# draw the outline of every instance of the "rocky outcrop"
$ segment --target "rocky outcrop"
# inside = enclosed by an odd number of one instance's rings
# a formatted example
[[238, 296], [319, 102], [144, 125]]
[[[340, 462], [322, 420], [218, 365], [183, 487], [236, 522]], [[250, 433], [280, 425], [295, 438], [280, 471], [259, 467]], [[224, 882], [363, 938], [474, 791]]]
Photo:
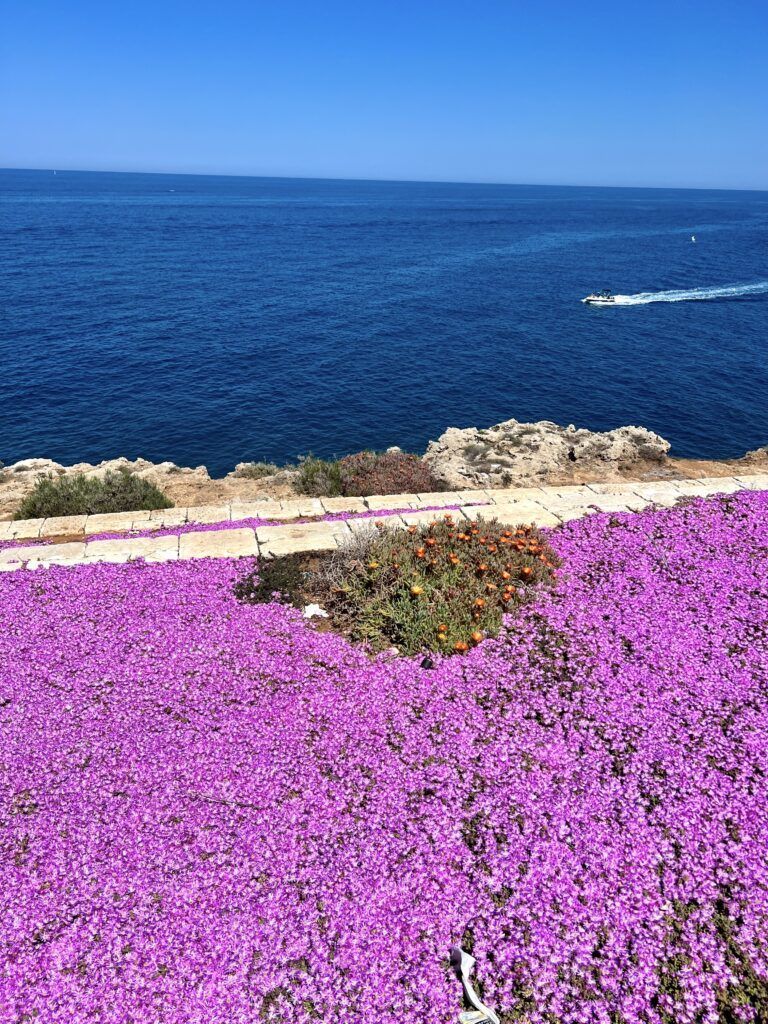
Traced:
[[122, 457], [104, 461], [98, 464], [80, 463], [66, 467], [50, 459], [30, 459], [21, 461], [3, 469], [4, 484], [12, 486], [15, 482], [24, 493], [33, 487], [40, 476], [52, 476], [57, 477], [81, 474], [85, 476], [103, 478], [108, 471], [125, 470], [160, 486], [170, 477], [183, 476], [201, 481], [211, 479], [204, 465], [196, 468], [180, 467], [171, 462], [155, 463], [140, 458], [133, 461]]
[[638, 475], [645, 469], [659, 469], [659, 464], [665, 461], [671, 445], [658, 435], [642, 427], [627, 426], [600, 433], [570, 426], [564, 427], [548, 421], [524, 423], [511, 419], [490, 428], [449, 428], [435, 441], [430, 442], [424, 458], [435, 477], [448, 488], [504, 487], [559, 483], [618, 480], [630, 473]]

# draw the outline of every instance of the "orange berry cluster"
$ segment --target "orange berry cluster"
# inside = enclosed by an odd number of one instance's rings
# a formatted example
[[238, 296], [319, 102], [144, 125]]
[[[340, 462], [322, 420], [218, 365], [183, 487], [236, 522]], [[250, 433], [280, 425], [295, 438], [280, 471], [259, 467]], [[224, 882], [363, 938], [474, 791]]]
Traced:
[[[411, 598], [418, 600], [425, 595], [426, 579], [432, 579], [439, 589], [442, 573], [449, 572], [446, 582], [454, 591], [458, 584], [452, 570], [464, 571], [460, 578], [465, 586], [475, 579], [469, 610], [474, 627], [468, 637], [453, 644], [453, 650], [458, 653], [465, 653], [472, 644], [479, 644], [488, 633], [482, 629], [483, 620], [492, 612], [497, 616], [499, 608], [506, 609], [514, 599], [521, 585], [535, 580], [535, 569], [529, 564], [520, 564], [520, 555], [528, 561], [535, 559], [551, 571], [555, 566], [543, 544], [530, 526], [503, 530], [488, 524], [461, 526], [455, 523], [451, 515], [447, 514], [440, 520], [434, 519], [425, 530], [415, 525], [408, 526], [408, 534], [415, 536], [416, 545], [409, 550], [415, 577], [410, 579], [409, 590]], [[436, 629], [438, 644], [449, 644], [449, 626], [441, 622]], [[392, 562], [393, 568], [406, 567], [410, 556], [400, 552], [400, 562]], [[369, 569], [377, 568], [380, 563], [373, 561], [368, 564]], [[495, 618], [487, 621], [487, 626], [499, 620]], [[483, 591], [477, 595], [478, 583]], [[435, 586], [428, 584], [432, 593]]]

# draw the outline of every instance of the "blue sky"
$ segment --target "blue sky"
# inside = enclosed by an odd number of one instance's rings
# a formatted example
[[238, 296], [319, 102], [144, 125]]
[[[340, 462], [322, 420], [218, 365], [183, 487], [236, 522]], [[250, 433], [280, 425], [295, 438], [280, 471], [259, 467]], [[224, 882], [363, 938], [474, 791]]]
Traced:
[[565, 3], [558, 0], [440, 0], [361, 0], [355, 3], [336, 0], [217, 0], [135, 0], [131, 3], [83, 0], [4, 0], [0, 50], [0, 166], [13, 167], [171, 171], [238, 174], [540, 183], [768, 188], [768, 2]]

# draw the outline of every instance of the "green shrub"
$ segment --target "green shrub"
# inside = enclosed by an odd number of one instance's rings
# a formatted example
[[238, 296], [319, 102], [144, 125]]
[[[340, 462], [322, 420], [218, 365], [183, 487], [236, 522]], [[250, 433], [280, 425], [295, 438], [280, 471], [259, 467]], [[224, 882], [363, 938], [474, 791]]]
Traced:
[[237, 478], [254, 479], [260, 479], [264, 477], [273, 475], [280, 472], [280, 467], [275, 464], [261, 461], [245, 463], [241, 465], [236, 472]]
[[174, 504], [149, 481], [124, 470], [116, 472], [108, 471], [102, 479], [84, 476], [79, 474], [59, 477], [41, 477], [33, 491], [24, 499], [16, 515], [15, 519], [43, 518], [62, 516], [170, 508]]
[[470, 647], [499, 632], [504, 614], [530, 598], [536, 585], [549, 582], [559, 561], [547, 542], [532, 527], [505, 528], [495, 520], [473, 524], [457, 523], [448, 515], [428, 525], [401, 530], [383, 527], [359, 534], [343, 548], [321, 557], [293, 556], [264, 563], [255, 574], [238, 584], [237, 595], [247, 601], [271, 601], [275, 592], [299, 606], [317, 602], [329, 613], [331, 625], [354, 639], [367, 642], [374, 650], [396, 646], [404, 655], [436, 650], [448, 654], [465, 653]]
[[300, 493], [313, 496], [340, 496], [342, 493], [340, 463], [336, 461], [326, 461], [308, 455], [299, 459], [298, 476], [296, 483], [296, 488]]

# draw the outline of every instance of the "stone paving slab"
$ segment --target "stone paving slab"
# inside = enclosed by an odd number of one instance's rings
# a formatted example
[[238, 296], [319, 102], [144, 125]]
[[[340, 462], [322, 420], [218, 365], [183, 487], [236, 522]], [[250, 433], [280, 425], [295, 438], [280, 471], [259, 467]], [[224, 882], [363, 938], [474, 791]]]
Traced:
[[[563, 523], [582, 518], [597, 511], [597, 510], [589, 505], [581, 503], [573, 503], [563, 500], [561, 504], [553, 501], [546, 504], [546, 511]], [[543, 525], [537, 521], [535, 525]]]
[[741, 484], [744, 489], [757, 490], [768, 490], [768, 474], [757, 474], [753, 475], [748, 475], [738, 476], [734, 478], [737, 482]]
[[538, 501], [544, 498], [547, 493], [544, 488], [538, 487], [521, 487], [493, 490], [487, 491], [488, 501], [494, 504], [504, 505], [508, 505], [514, 502], [523, 502]]
[[219, 504], [221, 505], [203, 506], [193, 506], [185, 509], [186, 515], [186, 520], [188, 523], [209, 524], [226, 522], [230, 521], [231, 515], [230, 504]]
[[280, 502], [281, 512], [281, 518], [287, 518], [307, 517], [322, 516], [325, 512], [319, 498], [304, 498], [285, 500]]
[[256, 518], [268, 520], [286, 518], [299, 518], [298, 514], [290, 516], [283, 512], [280, 501], [274, 500], [267, 500], [265, 501], [248, 501], [232, 502], [229, 508], [229, 513], [227, 517], [234, 521], [245, 519]]
[[187, 522], [187, 509], [183, 507], [175, 507], [167, 509], [154, 510], [149, 513], [149, 528], [155, 528], [172, 527], [183, 525]]
[[67, 566], [81, 564], [85, 559], [85, 551], [86, 545], [84, 541], [47, 545], [36, 548], [37, 557], [31, 557], [27, 563], [27, 568], [31, 569], [40, 568], [47, 568], [53, 565]]
[[0, 571], [16, 569], [29, 559], [37, 557], [47, 546], [39, 545], [18, 545], [16, 546], [7, 548], [0, 550]]
[[[461, 493], [457, 491], [443, 491], [441, 492], [420, 493], [416, 495], [418, 501], [422, 504], [434, 506], [445, 505], [461, 505], [469, 503], [472, 499], [462, 498]], [[486, 498], [481, 499], [486, 501]]]
[[617, 483], [590, 483], [586, 485], [587, 489], [597, 494], [608, 495], [623, 495], [633, 490], [636, 485], [632, 482], [621, 482]]
[[85, 525], [88, 517], [85, 515], [75, 515], [71, 516], [55, 517], [48, 518], [43, 521], [39, 535], [41, 537], [58, 537], [82, 535], [85, 529]]
[[683, 494], [675, 485], [675, 481], [665, 481], [663, 482], [651, 482], [635, 484], [631, 487], [634, 493], [656, 504], [670, 506], [675, 504]]
[[365, 501], [362, 497], [329, 497], [319, 499], [327, 513], [340, 513], [344, 512], [357, 513], [368, 511]]
[[561, 524], [561, 519], [542, 505], [532, 501], [484, 506], [465, 506], [461, 510], [466, 518], [473, 521], [497, 519], [506, 526], [530, 525], [545, 526], [557, 526]]
[[543, 500], [543, 504], [549, 504], [552, 499], [564, 499], [570, 502], [585, 504], [589, 504], [593, 497], [593, 493], [587, 484], [581, 484], [577, 485], [556, 485], [542, 489], [542, 495], [536, 500]]
[[415, 493], [409, 494], [387, 495], [376, 495], [368, 496], [364, 499], [368, 510], [397, 510], [411, 508], [418, 508], [422, 503], [422, 499]]
[[641, 512], [652, 503], [648, 498], [625, 491], [621, 494], [594, 494], [588, 503], [592, 509], [607, 512]]
[[255, 531], [250, 527], [229, 530], [192, 532], [180, 535], [178, 558], [189, 559], [214, 557], [239, 557], [259, 554]]
[[37, 538], [40, 534], [41, 529], [45, 522], [43, 518], [11, 521], [3, 525], [7, 527], [2, 538], [4, 540], [24, 540]]
[[179, 536], [170, 535], [162, 537], [141, 537], [88, 541], [85, 546], [85, 563], [108, 562], [122, 563], [142, 558], [152, 562], [173, 560], [178, 557], [179, 547]]
[[88, 516], [85, 525], [84, 532], [86, 536], [104, 532], [118, 532], [146, 528], [150, 525], [150, 512], [133, 511], [120, 513], [108, 513]]
[[331, 550], [337, 547], [341, 538], [351, 536], [351, 532], [344, 522], [316, 522], [310, 523], [258, 528], [256, 532], [260, 554], [267, 557], [274, 557], [285, 554], [317, 550]]
[[742, 489], [739, 485], [733, 478], [725, 477], [721, 478], [703, 478], [699, 480], [676, 481], [677, 485], [682, 494], [702, 495], [704, 496], [722, 493], [730, 493]]

